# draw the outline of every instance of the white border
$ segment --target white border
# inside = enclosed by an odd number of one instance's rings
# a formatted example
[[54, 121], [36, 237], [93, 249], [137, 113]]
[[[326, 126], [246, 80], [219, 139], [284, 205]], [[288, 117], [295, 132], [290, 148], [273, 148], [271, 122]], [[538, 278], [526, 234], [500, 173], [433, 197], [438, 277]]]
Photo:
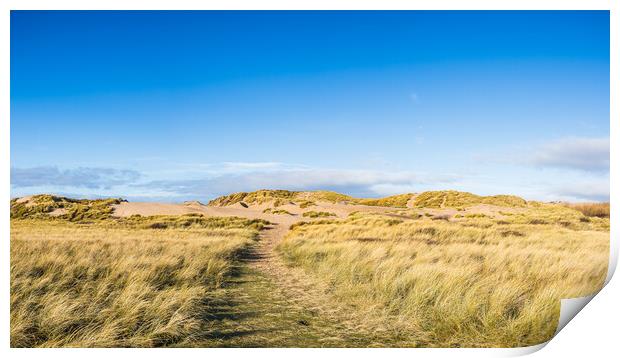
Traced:
[[[98, 10], [129, 9], [162, 9], [179, 10], [202, 9], [246, 9], [259, 10], [284, 9], [299, 10], [324, 9], [329, 10], [350, 9], [365, 10], [380, 9], [384, 10], [397, 9], [440, 10], [444, 9], [463, 10], [491, 9], [496, 10], [546, 10], [555, 9], [578, 10], [611, 10], [611, 36], [610, 73], [611, 119], [610, 137], [611, 141], [611, 160], [610, 183], [616, 182], [620, 176], [616, 164], [618, 159], [618, 129], [620, 116], [618, 110], [618, 65], [620, 60], [618, 42], [620, 31], [617, 0], [531, 0], [511, 1], [457, 0], [437, 0], [433, 1], [413, 0], [406, 1], [390, 0], [379, 1], [363, 0], [353, 1], [339, 0], [291, 1], [277, 0], [267, 1], [237, 0], [226, 1], [160, 0], [147, 1], [131, 0], [85, 1], [65, 0], [48, 1], [42, 0], [5, 0], [0, 3], [0, 39], [1, 47], [0, 78], [4, 84], [0, 87], [0, 157], [4, 162], [0, 178], [3, 188], [0, 197], [0, 217], [1, 229], [4, 234], [9, 232], [10, 168], [10, 128], [9, 124], [10, 106], [10, 65], [9, 50], [10, 10], [63, 9]], [[128, 355], [132, 354], [167, 357], [175, 353], [193, 356], [206, 354], [217, 355], [253, 355], [275, 357], [288, 357], [292, 354], [301, 356], [322, 355], [334, 355], [348, 353], [363, 356], [378, 354], [388, 354], [396, 356], [404, 356], [409, 354], [440, 356], [455, 354], [474, 357], [522, 355], [538, 350], [546, 345], [514, 349], [350, 349], [264, 349], [249, 351], [242, 349], [150, 349], [98, 350], [68, 349], [41, 350], [37, 349], [9, 349], [9, 244], [8, 235], [2, 235], [3, 240], [1, 277], [3, 294], [0, 301], [5, 312], [2, 328], [2, 341], [5, 352], [15, 356], [44, 354], [59, 357], [84, 355], [105, 356], [112, 354]], [[611, 332], [617, 332], [617, 322], [613, 320], [613, 315], [608, 317], [608, 310], [619, 311], [614, 304], [619, 296], [619, 285], [615, 282], [605, 288], [605, 297], [594, 297], [598, 315], [589, 321], [590, 326], [568, 326], [566, 334], [562, 333], [551, 341], [549, 347], [538, 354], [569, 354], [578, 352], [605, 351], [605, 343], [610, 351], [616, 349]], [[610, 265], [607, 282], [611, 279], [617, 265], [618, 253], [618, 227], [612, 224]], [[614, 210], [620, 193], [611, 185], [612, 223], [620, 222], [619, 210]], [[597, 347], [589, 347], [587, 337], [596, 342]], [[600, 341], [601, 337], [608, 337], [606, 341]], [[553, 343], [561, 340], [563, 345]]]

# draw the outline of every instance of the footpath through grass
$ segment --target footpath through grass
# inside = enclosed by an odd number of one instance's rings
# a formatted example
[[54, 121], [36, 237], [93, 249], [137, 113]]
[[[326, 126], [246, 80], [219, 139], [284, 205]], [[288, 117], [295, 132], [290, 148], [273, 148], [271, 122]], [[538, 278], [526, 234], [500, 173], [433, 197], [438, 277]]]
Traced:
[[210, 314], [203, 320], [205, 332], [210, 332], [202, 340], [180, 346], [209, 347], [357, 347], [380, 346], [386, 337], [378, 337], [365, 331], [353, 331], [337, 317], [328, 316], [318, 308], [293, 299], [284, 292], [282, 287], [277, 287], [272, 278], [244, 264], [240, 267], [237, 277], [232, 277], [224, 287], [213, 295], [210, 302]]

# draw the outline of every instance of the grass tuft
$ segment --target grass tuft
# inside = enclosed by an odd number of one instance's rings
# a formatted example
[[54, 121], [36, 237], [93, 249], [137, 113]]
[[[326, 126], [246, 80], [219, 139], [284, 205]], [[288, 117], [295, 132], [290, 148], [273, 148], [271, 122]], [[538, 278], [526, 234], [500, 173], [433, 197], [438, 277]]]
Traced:
[[263, 213], [277, 215], [293, 215], [292, 213], [286, 210], [282, 209], [276, 209], [268, 208], [263, 210]]
[[314, 218], [333, 217], [337, 215], [334, 213], [322, 211], [307, 211], [309, 212], [305, 212], [301, 215], [304, 217]]

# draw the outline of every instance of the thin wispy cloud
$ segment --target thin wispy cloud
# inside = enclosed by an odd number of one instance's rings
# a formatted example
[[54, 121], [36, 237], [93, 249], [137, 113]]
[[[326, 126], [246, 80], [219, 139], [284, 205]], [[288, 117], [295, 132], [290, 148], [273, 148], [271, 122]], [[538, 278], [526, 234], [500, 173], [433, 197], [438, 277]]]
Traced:
[[42, 167], [22, 168], [11, 168], [11, 186], [16, 188], [49, 186], [97, 189], [109, 189], [115, 186], [131, 183], [139, 179], [141, 175], [138, 171], [125, 169], [101, 168], [93, 168], [87, 167], [61, 170], [53, 166], [40, 166]]
[[233, 170], [236, 169], [267, 169], [280, 168], [285, 164], [278, 162], [224, 162], [223, 165], [225, 168]]
[[301, 165], [277, 162], [222, 162], [218, 163], [176, 163], [172, 164], [167, 168], [162, 170], [158, 170], [158, 173], [162, 173], [171, 178], [178, 175], [184, 178], [199, 178], [207, 176], [217, 176], [227, 174], [233, 175], [245, 173], [264, 172], [287, 170], [299, 170], [308, 169], [311, 167]]

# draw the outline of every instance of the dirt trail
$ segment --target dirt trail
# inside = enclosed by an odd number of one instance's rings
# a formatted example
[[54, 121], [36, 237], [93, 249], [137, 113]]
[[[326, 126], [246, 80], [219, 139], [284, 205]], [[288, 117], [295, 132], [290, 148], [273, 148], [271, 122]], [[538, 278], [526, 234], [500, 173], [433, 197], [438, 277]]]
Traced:
[[303, 306], [309, 311], [335, 314], [340, 308], [336, 306], [325, 298], [328, 288], [320, 285], [315, 281], [310, 278], [302, 269], [287, 266], [281, 256], [276, 252], [276, 248], [288, 232], [292, 223], [299, 220], [291, 220], [291, 217], [283, 220], [274, 220], [279, 222], [269, 226], [260, 232], [259, 240], [252, 248], [248, 254], [247, 262], [250, 268], [255, 269], [273, 280], [290, 302], [294, 302]]
[[273, 276], [276, 274], [280, 274], [285, 269], [285, 265], [281, 261], [275, 250], [277, 246], [283, 239], [287, 232], [289, 231], [290, 225], [282, 223], [280, 224], [274, 224], [267, 227], [260, 232], [259, 240], [253, 248], [250, 253], [251, 258], [248, 261], [250, 266]]

